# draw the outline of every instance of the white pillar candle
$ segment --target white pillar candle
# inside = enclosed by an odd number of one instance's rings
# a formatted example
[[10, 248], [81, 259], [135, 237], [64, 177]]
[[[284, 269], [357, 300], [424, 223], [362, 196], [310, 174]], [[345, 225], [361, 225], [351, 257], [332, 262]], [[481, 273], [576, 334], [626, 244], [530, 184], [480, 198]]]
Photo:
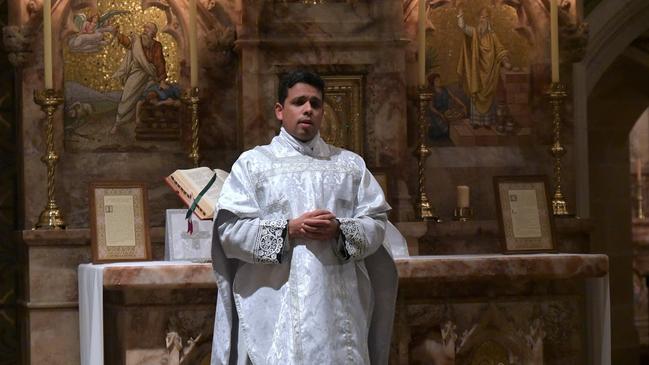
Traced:
[[426, 21], [426, 0], [418, 0], [418, 31], [417, 35], [418, 45], [418, 82], [420, 86], [425, 86], [426, 81], [425, 80], [425, 57], [426, 53], [425, 49], [426, 35], [425, 29]]
[[559, 36], [558, 15], [558, 11], [557, 0], [551, 0], [551, 42], [551, 53], [552, 75], [552, 83], [558, 83], [560, 79], [559, 76]]
[[43, 29], [44, 51], [44, 80], [46, 89], [53, 89], [52, 54], [52, 32], [51, 9], [51, 0], [43, 0]]
[[196, 0], [190, 0], [189, 2], [190, 6], [189, 11], [189, 37], [190, 59], [190, 86], [193, 88], [198, 86], [198, 61], [197, 38], [197, 15]]
[[469, 204], [470, 188], [465, 185], [461, 185], [456, 187], [457, 191], [457, 207], [460, 208], [467, 208], [471, 205]]

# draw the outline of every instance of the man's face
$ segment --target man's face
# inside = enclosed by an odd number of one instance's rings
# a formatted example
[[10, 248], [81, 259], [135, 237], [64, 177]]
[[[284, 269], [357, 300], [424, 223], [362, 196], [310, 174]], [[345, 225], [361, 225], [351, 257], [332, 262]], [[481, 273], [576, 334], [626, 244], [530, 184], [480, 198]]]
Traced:
[[323, 105], [322, 94], [317, 88], [305, 83], [298, 83], [288, 89], [288, 93], [283, 105], [277, 102], [275, 106], [275, 112], [277, 119], [282, 120], [282, 125], [288, 133], [299, 140], [305, 142], [314, 138], [319, 130], [323, 119]]
[[483, 28], [485, 28], [489, 25], [490, 21], [488, 10], [484, 9], [480, 12], [479, 22], [479, 26]]
[[143, 32], [142, 34], [150, 38], [154, 38], [153, 37], [154, 30], [150, 25], [146, 24], [143, 27]]

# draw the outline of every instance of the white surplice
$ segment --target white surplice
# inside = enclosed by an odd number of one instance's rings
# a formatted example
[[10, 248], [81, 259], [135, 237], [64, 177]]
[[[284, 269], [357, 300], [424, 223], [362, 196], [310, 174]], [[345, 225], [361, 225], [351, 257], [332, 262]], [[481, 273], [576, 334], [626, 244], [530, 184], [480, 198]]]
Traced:
[[[218, 291], [212, 359], [212, 364], [239, 364], [244, 359], [255, 364], [366, 364], [387, 364], [389, 353], [397, 285], [396, 268], [384, 241], [389, 207], [378, 183], [367, 169], [361, 157], [351, 152], [326, 144], [319, 135], [305, 144], [290, 136], [283, 128], [269, 145], [259, 146], [242, 154], [235, 164], [221, 191], [215, 216], [212, 253]], [[341, 237], [327, 242], [287, 238], [287, 221], [314, 209], [327, 209], [335, 214], [340, 223]]]

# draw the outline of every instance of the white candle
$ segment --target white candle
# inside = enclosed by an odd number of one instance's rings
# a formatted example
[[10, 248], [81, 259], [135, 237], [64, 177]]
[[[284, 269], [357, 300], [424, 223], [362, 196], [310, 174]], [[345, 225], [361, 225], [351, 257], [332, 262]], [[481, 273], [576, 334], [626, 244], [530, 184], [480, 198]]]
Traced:
[[462, 185], [456, 187], [457, 191], [457, 207], [460, 208], [467, 208], [470, 206], [469, 203], [470, 190], [468, 186]]
[[197, 23], [196, 25], [197, 17], [196, 0], [190, 0], [189, 19], [189, 28], [190, 62], [190, 86], [193, 88], [198, 86], [198, 61], [197, 38]]
[[425, 49], [426, 35], [425, 31], [426, 19], [426, 0], [418, 0], [418, 31], [417, 35], [418, 45], [418, 82], [420, 86], [425, 86], [426, 81], [425, 80], [425, 56], [426, 52]]
[[52, 33], [51, 10], [51, 0], [44, 0], [43, 5], [43, 29], [44, 51], [44, 80], [46, 89], [53, 89], [52, 64]]
[[558, 17], [558, 13], [557, 0], [551, 0], [551, 41], [551, 53], [552, 75], [552, 83], [558, 83], [560, 78], [559, 77], [559, 34]]

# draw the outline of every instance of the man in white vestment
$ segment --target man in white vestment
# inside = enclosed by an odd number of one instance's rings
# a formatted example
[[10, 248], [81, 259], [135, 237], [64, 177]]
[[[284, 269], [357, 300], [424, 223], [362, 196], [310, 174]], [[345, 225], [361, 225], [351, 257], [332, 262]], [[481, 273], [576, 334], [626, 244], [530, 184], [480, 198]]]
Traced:
[[318, 133], [323, 119], [324, 82], [317, 74], [295, 70], [281, 79], [274, 115], [282, 122], [281, 132], [269, 144], [244, 152], [234, 164], [220, 194], [214, 220], [213, 263], [218, 285], [212, 364], [388, 364], [397, 285], [396, 267], [384, 243], [389, 207], [378, 183], [368, 170], [362, 158], [352, 152], [326, 144]]
[[163, 89], [169, 88], [165, 81], [167, 76], [162, 44], [155, 39], [158, 29], [155, 23], [149, 22], [144, 25], [142, 35], [125, 36], [116, 30], [116, 37], [119, 43], [128, 50], [119, 68], [114, 75], [124, 87], [119, 103], [116, 118], [110, 133], [116, 133], [119, 126], [135, 119], [137, 103], [142, 99], [142, 95], [145, 90], [153, 85], [157, 84]]

